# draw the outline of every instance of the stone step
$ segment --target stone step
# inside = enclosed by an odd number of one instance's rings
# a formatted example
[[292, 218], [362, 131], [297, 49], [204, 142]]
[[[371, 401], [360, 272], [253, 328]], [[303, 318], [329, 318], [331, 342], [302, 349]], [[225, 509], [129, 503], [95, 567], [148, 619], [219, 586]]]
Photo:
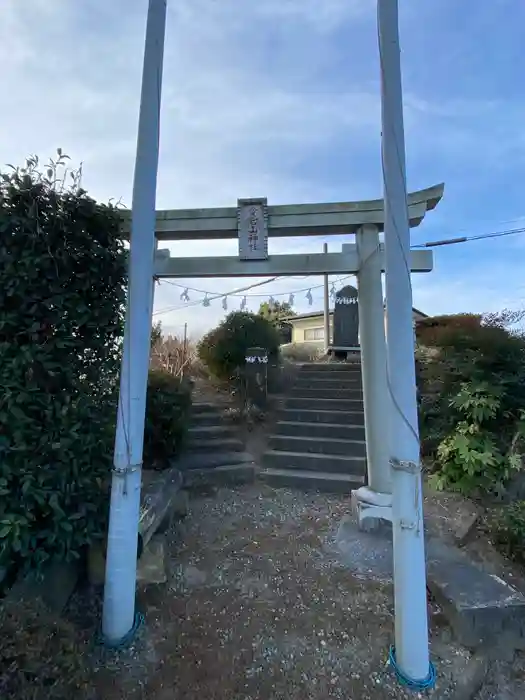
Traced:
[[336, 398], [358, 401], [362, 403], [363, 399], [362, 390], [344, 387], [334, 388], [319, 387], [311, 388], [304, 388], [296, 384], [292, 389], [289, 395], [292, 398], [306, 398], [315, 400], [320, 398], [325, 399]]
[[286, 399], [285, 406], [288, 409], [340, 411], [358, 412], [363, 410], [363, 401], [360, 399], [340, 399], [318, 398], [314, 399], [310, 398], [298, 398], [290, 397]]
[[347, 374], [360, 373], [361, 369], [361, 362], [344, 363], [306, 363], [300, 366], [301, 373], [328, 373], [339, 372]]
[[195, 428], [213, 427], [217, 428], [224, 427], [224, 417], [222, 412], [217, 411], [203, 412], [191, 415], [191, 426]]
[[365, 432], [364, 425], [357, 425], [330, 423], [316, 422], [311, 423], [298, 421], [279, 421], [275, 427], [275, 433], [279, 435], [318, 438], [327, 438], [345, 440], [365, 440]]
[[238, 452], [244, 450], [244, 445], [242, 441], [235, 437], [227, 437], [225, 438], [217, 436], [209, 439], [198, 438], [188, 440], [188, 449], [192, 452], [196, 452], [200, 453], [205, 452]]
[[342, 474], [350, 474], [360, 476], [364, 476], [366, 468], [366, 459], [363, 457], [358, 457], [335, 455], [317, 454], [301, 452], [268, 450], [263, 456], [263, 466], [267, 468], [312, 471], [323, 473]]
[[262, 469], [259, 476], [262, 480], [272, 486], [279, 488], [295, 488], [305, 490], [315, 490], [323, 492], [348, 494], [350, 496], [352, 490], [356, 489], [364, 485], [365, 481], [364, 478], [353, 475], [324, 473], [309, 471], [276, 469], [272, 468]]
[[234, 427], [223, 423], [219, 425], [194, 425], [189, 428], [188, 433], [188, 437], [191, 444], [195, 440], [203, 439], [208, 440], [215, 437], [222, 438], [229, 438], [235, 436], [236, 432]]
[[214, 469], [226, 465], [232, 465], [246, 463], [251, 463], [253, 460], [251, 455], [245, 452], [227, 451], [222, 452], [210, 452], [194, 453], [189, 452], [182, 455], [173, 463], [181, 472], [190, 471], [196, 469]]
[[344, 426], [351, 426], [360, 427], [364, 426], [364, 414], [363, 410], [353, 411], [327, 410], [312, 408], [313, 402], [308, 402], [309, 408], [291, 408], [287, 407], [279, 411], [277, 417], [279, 422], [283, 421], [287, 422], [316, 423], [322, 424], [326, 423]]
[[324, 382], [328, 381], [347, 382], [355, 382], [361, 384], [361, 372], [339, 372], [335, 371], [333, 372], [299, 372], [296, 378], [296, 381], [320, 381]]
[[294, 388], [311, 389], [321, 388], [324, 389], [345, 389], [362, 392], [362, 383], [360, 377], [348, 379], [346, 377], [338, 378], [327, 377], [324, 375], [321, 377], [307, 377], [299, 375], [293, 386]]
[[315, 437], [293, 436], [278, 434], [269, 436], [269, 448], [273, 451], [296, 452], [305, 452], [311, 454], [339, 455], [351, 457], [358, 457], [364, 459], [366, 456], [366, 443], [361, 440], [343, 440], [324, 437]]
[[254, 462], [242, 462], [244, 463], [225, 464], [212, 468], [192, 469], [183, 473], [183, 481], [185, 488], [192, 489], [202, 487], [251, 483], [255, 480], [256, 470]]
[[210, 414], [222, 415], [223, 411], [223, 407], [216, 404], [205, 402], [197, 402], [192, 404], [191, 411], [192, 415], [197, 416], [195, 415]]

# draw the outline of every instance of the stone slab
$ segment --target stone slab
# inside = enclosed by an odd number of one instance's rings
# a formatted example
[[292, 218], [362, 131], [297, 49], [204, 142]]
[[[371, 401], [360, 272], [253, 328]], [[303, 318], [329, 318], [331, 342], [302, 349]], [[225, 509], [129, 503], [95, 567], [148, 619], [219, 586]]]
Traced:
[[186, 484], [186, 477], [188, 472], [194, 471], [215, 469], [226, 466], [237, 464], [243, 464], [248, 462], [252, 462], [252, 456], [245, 452], [218, 451], [210, 453], [187, 453], [182, 455], [173, 463], [184, 475], [184, 481]]
[[28, 600], [36, 598], [40, 598], [50, 611], [58, 615], [63, 612], [77, 585], [80, 575], [80, 565], [78, 561], [71, 562], [52, 562], [45, 566], [40, 577], [32, 573], [16, 582], [9, 592], [8, 597], [15, 600]]
[[[429, 538], [426, 543], [427, 577], [428, 588], [441, 607], [458, 641], [467, 648], [476, 649], [483, 647], [495, 649], [499, 646], [504, 646], [506, 650], [525, 649], [525, 597], [501, 579], [484, 571], [471, 561], [465, 552], [452, 545], [434, 538]], [[378, 532], [363, 532], [359, 530], [354, 516], [347, 516], [341, 520], [333, 545], [338, 558], [357, 578], [370, 578], [387, 582], [393, 580], [393, 556], [391, 531], [387, 526]]]
[[259, 475], [260, 479], [269, 485], [275, 488], [294, 488], [309, 491], [315, 491], [327, 493], [337, 493], [346, 495], [350, 497], [352, 490], [363, 486], [364, 478], [358, 476], [346, 474], [337, 474], [321, 472], [270, 468], [264, 468]]
[[138, 555], [141, 556], [142, 550], [164, 521], [171, 519], [172, 505], [182, 487], [182, 475], [175, 466], [161, 472], [143, 472], [143, 482], [141, 496], [141, 502], [139, 522]]
[[255, 463], [251, 461], [232, 464], [226, 464], [214, 467], [188, 470], [184, 475], [184, 486], [188, 489], [202, 489], [203, 487], [252, 483], [255, 478]]
[[427, 545], [427, 586], [443, 609], [460, 643], [469, 648], [476, 648], [497, 639], [505, 638], [505, 645], [511, 645], [515, 649], [525, 649], [525, 598], [508, 584], [498, 577], [484, 571], [470, 561], [465, 553], [438, 540], [430, 540]]
[[359, 529], [355, 516], [350, 515], [342, 518], [334, 540], [334, 548], [342, 564], [351, 571], [354, 576], [361, 579], [370, 579], [383, 582], [391, 582], [393, 575], [392, 540], [391, 529], [380, 527], [377, 531], [365, 532]]
[[165, 536], [157, 534], [153, 536], [146, 546], [137, 564], [137, 583], [144, 585], [158, 585], [166, 583], [168, 579], [167, 572], [167, 546]]

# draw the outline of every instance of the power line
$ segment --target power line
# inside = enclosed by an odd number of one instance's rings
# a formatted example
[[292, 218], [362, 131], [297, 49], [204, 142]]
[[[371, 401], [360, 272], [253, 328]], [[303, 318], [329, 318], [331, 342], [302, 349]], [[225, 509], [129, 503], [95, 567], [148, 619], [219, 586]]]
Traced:
[[[268, 294], [257, 294], [243, 295], [240, 293], [283, 278], [271, 278], [262, 282], [255, 283], [251, 285], [225, 293], [214, 293], [204, 290], [194, 289], [173, 283], [173, 285], [187, 292], [194, 291], [198, 293], [205, 294], [205, 298], [192, 301], [188, 301], [182, 305], [171, 306], [154, 312], [153, 315], [156, 316], [189, 308], [201, 305], [208, 306], [212, 301], [220, 299], [224, 300], [230, 297], [243, 297], [243, 300], [258, 298], [268, 298]], [[285, 292], [272, 294], [270, 298], [282, 296], [293, 297], [303, 292], [311, 293], [311, 291], [322, 288], [324, 284], [320, 284], [300, 289], [289, 290]], [[332, 284], [333, 289], [335, 284], [342, 282], [355, 275], [348, 275], [346, 276], [337, 278]]]
[[[205, 295], [205, 299], [208, 303], [214, 300], [220, 299], [244, 297], [245, 299], [252, 298], [266, 298], [268, 294], [251, 294], [247, 295], [243, 293], [255, 288], [265, 285], [284, 278], [278, 276], [224, 293], [216, 293], [179, 284], [170, 280], [160, 280], [185, 291], [186, 295], [189, 291]], [[423, 248], [440, 247], [462, 243], [510, 236], [525, 233], [525, 226], [501, 231], [494, 231], [481, 234], [433, 241], [412, 245], [411, 248]], [[200, 299], [193, 302], [189, 301], [182, 305], [169, 307], [153, 312], [155, 316], [201, 305], [204, 300]], [[321, 288], [323, 284], [313, 286], [273, 293], [271, 297], [293, 296], [305, 292], [309, 292]], [[348, 275], [338, 279], [336, 283], [343, 281], [354, 275]], [[287, 279], [305, 279], [307, 276], [294, 276]]]
[[525, 227], [511, 229], [503, 231], [497, 231], [483, 234], [453, 238], [427, 242], [425, 243], [412, 246], [414, 248], [425, 248], [442, 246], [487, 239], [496, 238], [525, 233]]

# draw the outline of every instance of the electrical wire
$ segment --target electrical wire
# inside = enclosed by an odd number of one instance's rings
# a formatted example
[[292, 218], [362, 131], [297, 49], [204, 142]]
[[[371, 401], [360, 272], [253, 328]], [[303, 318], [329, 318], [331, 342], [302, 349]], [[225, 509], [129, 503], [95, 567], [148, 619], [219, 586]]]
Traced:
[[[218, 294], [218, 297], [228, 296], [229, 297], [236, 297], [247, 296], [240, 293], [254, 288], [278, 280], [286, 278], [281, 276], [272, 278], [266, 281], [257, 283], [244, 288], [238, 289], [230, 293], [222, 293], [220, 294], [206, 290], [190, 287], [169, 281], [170, 280], [161, 280], [161, 283], [167, 282], [180, 289], [208, 295], [213, 294]], [[323, 287], [323, 284], [306, 287], [299, 289], [294, 289], [281, 292], [272, 293], [272, 297], [284, 296], [288, 296], [291, 294], [298, 294]], [[248, 298], [258, 298], [267, 297], [267, 294], [249, 294]], [[356, 275], [354, 273], [343, 277], [335, 281], [342, 281]], [[305, 279], [309, 276], [305, 276], [298, 279]], [[290, 276], [286, 279], [292, 279]]]
[[411, 246], [414, 248], [425, 248], [436, 247], [455, 244], [474, 241], [497, 238], [520, 234], [525, 233], [525, 227], [516, 228], [500, 231], [495, 231], [483, 234], [473, 235], [427, 242]]
[[[207, 297], [209, 301], [225, 297], [237, 298], [244, 296], [251, 298], [265, 298], [267, 294], [257, 294], [243, 295], [242, 292], [282, 279], [307, 279], [308, 275], [288, 277], [279, 276], [225, 293], [217, 293], [202, 289], [187, 286], [165, 279], [158, 280], [162, 284], [169, 284], [183, 290], [203, 294]], [[456, 244], [503, 237], [525, 233], [525, 226], [506, 230], [487, 232], [487, 233], [433, 241], [411, 245], [411, 249], [422, 249]], [[313, 286], [273, 293], [272, 298], [293, 295], [321, 288], [322, 284]], [[172, 311], [177, 311], [186, 308], [199, 305], [202, 301], [200, 300], [183, 305], [170, 307], [156, 311], [153, 315], [158, 315]], [[397, 222], [393, 219], [393, 226], [399, 240], [399, 233]], [[354, 275], [349, 275], [334, 281], [337, 283], [345, 280]], [[408, 261], [403, 254], [405, 266], [409, 274]], [[523, 220], [519, 219], [508, 220], [509, 222]], [[367, 262], [363, 261], [362, 266]]]
[[[402, 153], [393, 124], [382, 124], [390, 131], [395, 148], [396, 158], [403, 185], [403, 193], [406, 210], [406, 225], [409, 226], [406, 182], [406, 173], [404, 153], [404, 144]], [[419, 437], [417, 428], [411, 422], [408, 416], [406, 416], [395, 395], [391, 383], [391, 371], [387, 360], [387, 384], [389, 393], [396, 411], [417, 443], [419, 443]], [[410, 292], [410, 297], [412, 298], [411, 272], [402, 237], [395, 217], [391, 216], [392, 227], [397, 239], [402, 255]], [[377, 32], [381, 78], [381, 82], [384, 94], [383, 99], [385, 101], [388, 84], [385, 78], [385, 68], [383, 50], [380, 31], [379, 4], [377, 10]], [[385, 167], [384, 138], [383, 134], [381, 153], [381, 163], [385, 203], [391, 199], [386, 178]]]
[[[205, 294], [208, 302], [229, 297], [238, 298], [245, 295], [248, 299], [257, 298], [267, 298], [268, 294], [258, 294], [242, 295], [241, 293], [274, 281], [281, 278], [270, 278], [270, 279], [225, 293], [212, 293], [204, 290], [194, 289], [177, 284], [172, 285], [182, 289]], [[171, 306], [154, 312], [152, 316], [158, 316], [167, 313], [173, 312], [201, 305], [204, 300], [199, 299], [181, 305]], [[307, 292], [321, 288], [325, 285], [323, 284], [297, 289], [289, 290], [272, 294], [273, 298], [281, 296], [294, 296], [303, 292]], [[355, 275], [348, 275], [334, 280], [335, 285]]]

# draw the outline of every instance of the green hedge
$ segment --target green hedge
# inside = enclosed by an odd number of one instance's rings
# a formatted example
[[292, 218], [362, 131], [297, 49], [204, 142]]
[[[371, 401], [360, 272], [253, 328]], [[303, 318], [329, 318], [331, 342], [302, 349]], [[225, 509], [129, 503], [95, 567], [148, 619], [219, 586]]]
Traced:
[[253, 347], [261, 347], [268, 351], [270, 360], [277, 360], [279, 352], [280, 336], [273, 323], [259, 315], [246, 312], [232, 312], [218, 326], [203, 337], [197, 348], [198, 356], [208, 369], [211, 375], [220, 380], [227, 381], [233, 378], [239, 368], [243, 368], [245, 364], [246, 351]]
[[23, 168], [10, 168], [0, 175], [0, 563], [38, 565], [52, 557], [65, 558], [78, 557], [83, 546], [104, 533], [107, 511], [107, 482], [112, 460], [116, 407], [116, 386], [119, 372], [126, 276], [126, 259], [120, 233], [120, 214], [114, 206], [98, 204], [78, 187], [78, 177], [65, 169], [66, 157], [60, 154], [41, 174], [37, 158], [29, 158]]
[[418, 379], [421, 398], [420, 409], [420, 423], [424, 454], [432, 460], [436, 472], [434, 480], [439, 487], [457, 489], [468, 495], [481, 493], [502, 496], [515, 471], [521, 467], [520, 445], [525, 428], [523, 410], [525, 406], [525, 338], [506, 324], [506, 319], [511, 318], [508, 313], [489, 317], [469, 314], [431, 318], [419, 323], [416, 330], [418, 341], [426, 349], [419, 353]]
[[191, 390], [187, 382], [167, 372], [160, 370], [151, 370], [149, 374], [146, 410], [146, 418], [144, 442], [144, 469], [161, 469], [169, 467], [171, 460], [179, 454], [184, 445], [188, 427], [191, 402]]

